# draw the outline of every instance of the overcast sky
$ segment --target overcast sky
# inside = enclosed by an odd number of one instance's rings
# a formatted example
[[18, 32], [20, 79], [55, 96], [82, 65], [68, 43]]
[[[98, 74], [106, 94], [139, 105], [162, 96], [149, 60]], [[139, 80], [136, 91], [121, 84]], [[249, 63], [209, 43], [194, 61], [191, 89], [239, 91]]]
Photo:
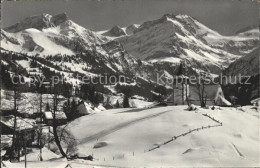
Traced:
[[179, 14], [187, 14], [199, 20], [200, 22], [224, 35], [231, 35], [240, 29], [252, 25], [258, 25], [259, 9], [258, 3], [256, 1], [246, 0], [98, 0], [22, 0], [13, 2], [5, 0], [2, 7], [3, 11], [2, 10], [3, 27], [9, 26], [29, 16], [35, 15], [43, 13], [47, 13], [54, 15], [59, 13], [66, 12], [70, 19], [79, 24], [87, 28], [94, 30], [102, 30], [109, 29], [115, 25], [126, 26], [136, 23], [140, 24], [146, 21], [160, 18], [164, 14], [168, 13]]

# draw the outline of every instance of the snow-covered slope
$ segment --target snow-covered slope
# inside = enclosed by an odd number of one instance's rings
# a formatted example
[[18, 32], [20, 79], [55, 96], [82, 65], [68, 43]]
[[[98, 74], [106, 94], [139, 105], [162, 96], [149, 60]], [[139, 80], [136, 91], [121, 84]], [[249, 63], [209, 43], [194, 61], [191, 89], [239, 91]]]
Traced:
[[[16, 24], [7, 28], [2, 31], [1, 44], [2, 48], [9, 50], [16, 49], [15, 51], [33, 55], [33, 54], [46, 55], [54, 55], [59, 53], [63, 54], [72, 55], [78, 52], [81, 52], [85, 50], [93, 50], [93, 45], [100, 45], [108, 42], [107, 38], [97, 35], [93, 32], [80, 26], [69, 19], [65, 13], [53, 16], [46, 14], [39, 15], [27, 18]], [[102, 51], [102, 49], [98, 48]]]
[[[70, 20], [66, 14], [61, 14], [54, 16], [46, 14], [30, 17], [25, 19], [20, 22], [1, 31], [1, 44], [2, 52], [6, 52], [10, 51], [24, 54], [32, 58], [36, 56], [44, 59], [51, 64], [55, 64], [60, 67], [59, 69], [75, 72], [83, 73], [92, 73], [96, 74], [105, 73], [124, 73], [127, 71], [131, 71], [132, 67], [137, 63], [135, 58], [128, 54], [122, 47], [119, 42], [111, 40], [111, 39], [84, 28]], [[24, 68], [30, 68], [26, 66], [30, 64], [29, 60], [25, 60], [26, 64], [22, 64], [21, 66], [26, 65]], [[47, 66], [44, 62], [42, 66]]]
[[213, 72], [217, 72], [224, 67], [227, 67], [230, 63], [256, 48], [259, 40], [258, 37], [241, 35], [235, 36], [223, 36], [202, 24], [192, 17], [185, 15], [179, 15], [166, 14], [161, 19], [145, 22], [137, 29], [133, 35], [123, 37], [118, 39], [129, 53], [140, 59], [154, 62], [159, 61], [167, 61], [176, 63], [184, 59], [188, 60], [195, 66], [200, 67], [205, 67]]
[[[93, 154], [94, 161], [90, 162], [82, 160], [74, 160], [70, 161], [60, 160], [56, 160], [44, 162], [45, 167], [61, 166], [61, 163], [67, 163], [62, 166], [64, 167], [68, 164], [72, 167], [88, 167], [88, 165], [104, 167], [204, 167], [257, 167], [259, 164], [259, 136], [258, 132], [259, 124], [259, 112], [252, 108], [252, 106], [247, 106], [240, 109], [229, 107], [216, 108], [215, 110], [199, 108], [197, 111], [187, 111], [185, 106], [171, 106], [166, 107], [147, 109], [115, 109], [79, 118], [68, 125], [68, 127], [79, 143], [78, 152], [87, 155]], [[29, 166], [34, 167], [43, 167], [43, 162], [30, 162]], [[22, 163], [12, 163], [5, 162], [10, 167], [21, 167]], [[208, 127], [218, 125], [218, 123], [205, 115], [206, 114], [212, 117], [223, 124], [222, 126], [212, 127]], [[151, 151], [148, 150], [158, 146], [161, 146]], [[173, 138], [174, 140], [165, 143]]]
[[[241, 29], [237, 34], [230, 36], [224, 36], [213, 30], [204, 25], [197, 20], [189, 16], [185, 15], [177, 15], [176, 18], [181, 19], [181, 23], [185, 24], [186, 27], [191, 30], [195, 32], [199, 36], [206, 40], [207, 44], [212, 47], [215, 48], [221, 49], [230, 53], [238, 55], [243, 56], [251, 51], [256, 48], [259, 44], [259, 35], [260, 35], [258, 27], [252, 27], [245, 29]], [[251, 31], [255, 33], [246, 33]]]

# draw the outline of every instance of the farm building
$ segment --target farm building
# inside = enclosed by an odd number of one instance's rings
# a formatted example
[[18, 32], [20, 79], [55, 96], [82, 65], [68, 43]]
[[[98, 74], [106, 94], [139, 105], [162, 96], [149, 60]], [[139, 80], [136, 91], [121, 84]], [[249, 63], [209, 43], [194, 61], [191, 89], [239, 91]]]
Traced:
[[[27, 120], [17, 117], [17, 126], [16, 130], [14, 129], [13, 118], [3, 121], [2, 119], [0, 122], [1, 132], [1, 136], [4, 135], [13, 136], [11, 135], [15, 134], [17, 138], [16, 139], [18, 142], [14, 144], [24, 144], [26, 141], [27, 146], [31, 146], [34, 141], [36, 136], [36, 131], [34, 125], [32, 124], [35, 124], [29, 121], [32, 121], [27, 119]], [[1, 142], [4, 143], [6, 142], [2, 142], [2, 139]]]
[[82, 101], [78, 104], [77, 108], [78, 114], [81, 116], [90, 114], [95, 113], [95, 112], [104, 110], [104, 107], [98, 106], [99, 107], [94, 107], [90, 102], [86, 101]]
[[77, 109], [78, 113], [81, 117], [82, 116], [90, 114], [89, 110], [86, 106], [84, 102], [85, 101], [82, 101], [78, 104]]
[[[57, 125], [61, 125], [66, 123], [67, 122], [67, 118], [65, 113], [60, 111], [59, 112], [55, 112], [55, 118]], [[51, 126], [53, 123], [53, 113], [51, 112], [44, 112], [44, 121], [47, 125]]]
[[30, 68], [28, 72], [30, 76], [31, 75], [37, 75], [41, 76], [42, 75], [42, 71], [38, 68]]

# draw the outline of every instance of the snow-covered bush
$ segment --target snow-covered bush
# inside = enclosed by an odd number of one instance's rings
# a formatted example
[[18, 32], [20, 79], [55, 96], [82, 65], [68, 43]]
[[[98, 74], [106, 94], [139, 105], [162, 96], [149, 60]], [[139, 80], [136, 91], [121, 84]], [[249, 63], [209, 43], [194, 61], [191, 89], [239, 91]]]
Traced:
[[197, 109], [197, 107], [193, 104], [191, 104], [188, 108], [187, 110], [192, 111]]

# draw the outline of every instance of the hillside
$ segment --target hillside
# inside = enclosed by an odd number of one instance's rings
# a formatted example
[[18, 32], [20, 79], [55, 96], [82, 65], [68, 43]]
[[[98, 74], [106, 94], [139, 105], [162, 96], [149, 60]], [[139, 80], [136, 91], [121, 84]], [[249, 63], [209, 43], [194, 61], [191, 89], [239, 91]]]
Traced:
[[259, 65], [260, 52], [259, 48], [257, 48], [247, 55], [246, 56], [239, 59], [230, 64], [228, 68], [226, 70], [225, 68], [224, 74], [233, 76], [237, 76], [239, 74], [243, 75], [247, 75], [252, 76], [260, 74], [260, 63]]
[[[148, 167], [223, 167], [254, 167], [259, 165], [258, 151], [259, 141], [258, 131], [259, 121], [259, 113], [250, 106], [236, 109], [229, 107], [223, 107], [213, 110], [200, 108], [196, 111], [187, 111], [185, 106], [171, 106], [149, 109], [115, 109], [79, 118], [68, 125], [69, 128], [78, 141], [78, 152], [82, 157], [93, 153], [94, 161], [86, 161], [82, 159], [77, 159], [69, 161], [62, 159], [55, 159], [51, 161], [33, 162], [28, 163], [28, 167], [49, 167], [53, 166], [64, 167], [83, 167]], [[25, 163], [12, 163], [4, 162], [9, 167], [22, 167]], [[212, 119], [212, 117], [223, 124], [221, 125]]]

